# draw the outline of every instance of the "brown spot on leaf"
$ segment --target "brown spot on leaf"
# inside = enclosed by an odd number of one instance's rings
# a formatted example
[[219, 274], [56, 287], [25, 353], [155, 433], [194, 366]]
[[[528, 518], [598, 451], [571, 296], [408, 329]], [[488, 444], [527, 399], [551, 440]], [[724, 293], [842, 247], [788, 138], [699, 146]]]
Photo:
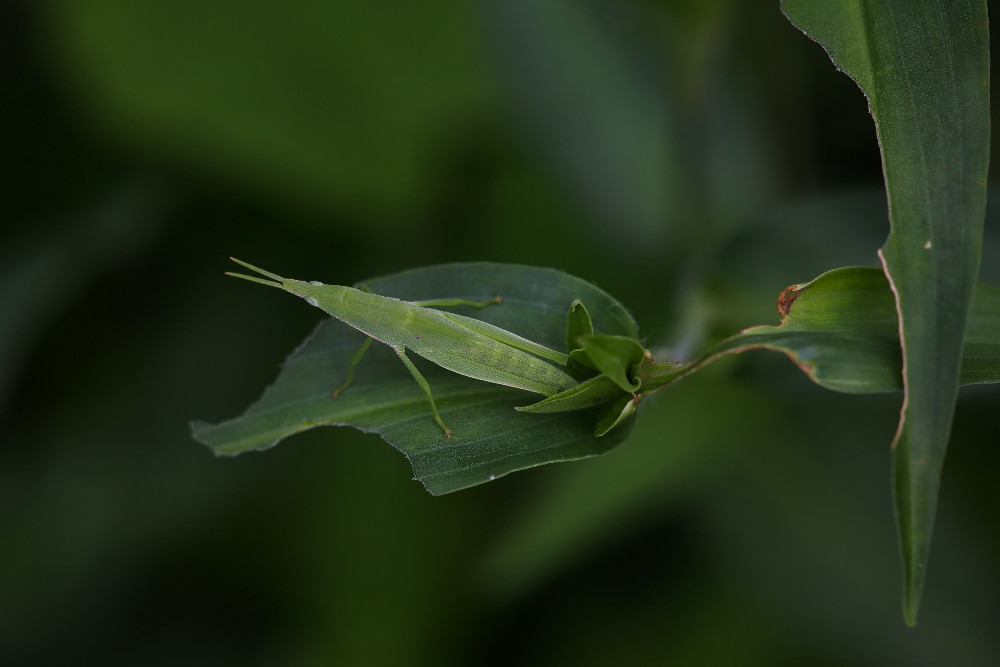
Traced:
[[786, 288], [779, 294], [777, 302], [777, 309], [782, 320], [789, 314], [792, 304], [807, 287], [802, 287], [801, 285], [795, 284]]

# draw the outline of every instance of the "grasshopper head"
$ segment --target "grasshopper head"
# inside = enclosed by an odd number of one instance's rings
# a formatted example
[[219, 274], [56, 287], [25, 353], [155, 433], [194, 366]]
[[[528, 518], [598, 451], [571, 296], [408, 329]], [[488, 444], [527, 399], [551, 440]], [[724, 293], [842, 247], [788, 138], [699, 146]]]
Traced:
[[346, 288], [335, 285], [327, 285], [317, 282], [308, 282], [284, 278], [276, 274], [264, 270], [238, 259], [230, 257], [231, 260], [265, 277], [265, 278], [234, 272], [226, 272], [227, 275], [269, 286], [278, 288], [301, 297], [312, 306], [318, 307], [333, 315], [339, 311], [339, 304], [342, 299], [342, 293]]

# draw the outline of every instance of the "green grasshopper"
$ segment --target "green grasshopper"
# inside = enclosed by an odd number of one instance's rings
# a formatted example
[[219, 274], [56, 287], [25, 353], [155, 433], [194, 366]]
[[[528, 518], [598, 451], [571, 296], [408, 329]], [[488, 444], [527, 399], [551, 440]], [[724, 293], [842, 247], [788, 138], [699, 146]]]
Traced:
[[639, 342], [627, 337], [596, 334], [585, 306], [578, 300], [571, 304], [567, 321], [567, 355], [477, 319], [433, 308], [462, 305], [480, 308], [503, 301], [500, 296], [478, 302], [461, 299], [441, 299], [411, 302], [374, 294], [364, 289], [287, 279], [232, 257], [233, 261], [266, 278], [231, 272], [227, 275], [279, 288], [298, 296], [367, 336], [351, 359], [345, 381], [331, 393], [335, 398], [352, 384], [355, 369], [374, 339], [393, 349], [426, 395], [434, 419], [449, 439], [454, 434], [440, 416], [428, 382], [405, 353], [411, 351], [446, 370], [475, 379], [542, 394], [546, 399], [515, 409], [532, 413], [550, 413], [584, 409], [607, 403], [598, 420], [595, 435], [603, 435], [633, 414], [641, 396], [638, 392], [653, 360]]

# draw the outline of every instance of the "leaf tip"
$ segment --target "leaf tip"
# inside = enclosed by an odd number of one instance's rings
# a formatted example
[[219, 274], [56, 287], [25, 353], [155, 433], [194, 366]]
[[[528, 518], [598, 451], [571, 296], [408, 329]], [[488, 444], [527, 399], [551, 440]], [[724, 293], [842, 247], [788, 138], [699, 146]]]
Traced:
[[920, 604], [920, 596], [919, 591], [916, 592], [908, 588], [904, 593], [903, 606], [903, 616], [906, 627], [911, 628], [915, 628], [917, 624], [917, 620]]

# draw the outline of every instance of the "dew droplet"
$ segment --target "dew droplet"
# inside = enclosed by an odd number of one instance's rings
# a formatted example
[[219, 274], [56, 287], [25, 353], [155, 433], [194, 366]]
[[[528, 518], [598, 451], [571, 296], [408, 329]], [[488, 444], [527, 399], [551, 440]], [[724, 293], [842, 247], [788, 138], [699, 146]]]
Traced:
[[495, 476], [494, 474], [490, 474], [489, 476], [489, 480], [491, 481], [495, 480]]
[[323, 283], [319, 281], [310, 281], [309, 284], [313, 286], [323, 286]]
[[308, 304], [315, 307], [319, 307], [319, 305], [318, 301], [314, 298], [310, 296], [311, 297], [306, 297], [305, 300]]

